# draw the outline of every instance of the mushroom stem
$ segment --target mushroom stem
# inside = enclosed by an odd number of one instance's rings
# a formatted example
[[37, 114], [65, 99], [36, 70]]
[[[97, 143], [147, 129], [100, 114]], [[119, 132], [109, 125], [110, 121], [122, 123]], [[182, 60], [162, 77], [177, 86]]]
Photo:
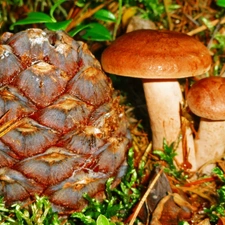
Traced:
[[[143, 84], [150, 121], [152, 133], [153, 149], [163, 149], [163, 139], [165, 138], [168, 144], [177, 141], [181, 133], [181, 116], [180, 114], [181, 104], [183, 104], [183, 98], [181, 90], [179, 83], [175, 80], [145, 79], [143, 79]], [[183, 134], [183, 138], [186, 138], [186, 145], [188, 153], [187, 159], [185, 158], [187, 154], [184, 154], [184, 149], [181, 140], [176, 149], [177, 155], [176, 160], [180, 165], [191, 161], [192, 166], [191, 170], [195, 170], [196, 166], [195, 155], [194, 143], [192, 134], [191, 130], [188, 126], [185, 130], [185, 134]]]
[[195, 139], [196, 159], [197, 163], [197, 168], [199, 168], [205, 164], [205, 163], [210, 162], [209, 160], [211, 159], [211, 164], [209, 164], [203, 167], [201, 171], [204, 173], [210, 173], [213, 167], [215, 167], [215, 161], [216, 159], [220, 159], [224, 153], [225, 149], [225, 121], [220, 120], [216, 121], [211, 120], [207, 119], [201, 118], [197, 137]]
[[224, 103], [225, 95], [225, 78], [212, 76], [201, 79], [191, 86], [188, 92], [187, 97], [187, 102], [190, 109], [194, 114], [201, 118], [199, 125], [198, 132], [195, 139], [195, 143], [197, 166], [197, 170], [206, 163], [209, 162], [212, 164], [207, 164], [207, 166], [202, 168], [202, 173], [210, 173], [212, 168], [215, 167], [215, 161], [220, 158], [221, 158], [224, 153], [225, 147], [225, 101]]

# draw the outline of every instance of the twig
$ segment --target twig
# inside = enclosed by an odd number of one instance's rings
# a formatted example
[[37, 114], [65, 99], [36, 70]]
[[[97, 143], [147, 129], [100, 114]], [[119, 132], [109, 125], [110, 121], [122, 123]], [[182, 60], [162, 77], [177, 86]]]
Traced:
[[[203, 25], [199, 27], [187, 33], [187, 34], [191, 36], [196, 34], [209, 28], [205, 25]], [[210, 22], [211, 26], [216, 26], [218, 23], [223, 24], [225, 23], [225, 17], [221, 18], [223, 19], [217, 19]]]
[[118, 17], [116, 21], [113, 33], [113, 40], [117, 39], [116, 38], [117, 32], [122, 19], [122, 0], [117, 1], [119, 2], [118, 7]]
[[130, 220], [129, 225], [133, 225], [137, 216], [138, 216], [140, 210], [148, 196], [151, 191], [160, 177], [163, 171], [163, 168], [161, 168], [161, 169], [152, 182], [149, 186], [147, 190], [140, 201], [133, 215], [132, 214], [131, 222]]
[[221, 71], [219, 76], [224, 77], [225, 77], [225, 63], [222, 67]]
[[189, 15], [185, 13], [183, 14], [193, 23], [197, 26], [199, 26], [199, 23], [193, 18]]
[[[88, 18], [89, 18], [95, 13], [104, 7], [112, 1], [108, 1], [106, 2], [105, 2], [92, 9], [88, 9], [86, 12], [82, 12], [84, 11], [83, 9], [87, 10], [86, 9], [90, 6], [88, 5], [90, 4], [86, 5], [88, 7], [84, 7], [80, 12], [74, 19], [73, 17], [73, 20], [69, 25], [66, 30], [66, 31], [70, 31], [71, 29], [75, 27], [83, 21]], [[84, 13], [82, 16], [81, 13]]]
[[170, 13], [168, 7], [168, 5], [171, 3], [168, 3], [168, 0], [164, 0], [165, 11], [166, 11], [168, 23], [169, 23], [169, 30], [173, 30], [173, 26], [174, 27], [172, 22]]

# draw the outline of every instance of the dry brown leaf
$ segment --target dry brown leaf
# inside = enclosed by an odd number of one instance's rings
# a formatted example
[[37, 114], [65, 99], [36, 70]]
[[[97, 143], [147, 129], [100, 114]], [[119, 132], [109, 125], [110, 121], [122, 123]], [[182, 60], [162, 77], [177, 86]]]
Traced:
[[161, 218], [164, 207], [164, 204], [169, 200], [170, 196], [168, 195], [164, 197], [159, 203], [157, 207], [153, 213], [152, 215], [152, 219], [150, 225], [162, 225], [161, 221], [160, 223], [160, 218]]

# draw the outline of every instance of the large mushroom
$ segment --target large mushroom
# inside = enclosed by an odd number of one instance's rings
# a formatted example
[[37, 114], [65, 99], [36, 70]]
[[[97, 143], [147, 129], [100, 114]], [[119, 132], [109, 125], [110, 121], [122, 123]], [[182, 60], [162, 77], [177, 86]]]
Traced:
[[[177, 79], [182, 78], [190, 77], [202, 74], [209, 70], [211, 63], [211, 58], [208, 49], [200, 42], [194, 38], [182, 33], [171, 31], [142, 29], [144, 30], [136, 30], [125, 34], [116, 39], [112, 44], [103, 51], [101, 59], [102, 66], [105, 71], [112, 74], [134, 77], [142, 79], [148, 111], [150, 118], [150, 122], [152, 133], [153, 149], [163, 149], [163, 139], [165, 138], [168, 144], [176, 141], [181, 134], [181, 121], [180, 110], [183, 103], [183, 97], [181, 89]], [[192, 170], [196, 169], [195, 160], [195, 153], [193, 139], [191, 129], [187, 128], [183, 135], [183, 140], [186, 139], [187, 143], [188, 158], [183, 152], [182, 141], [177, 148], [177, 160], [179, 164], [189, 161], [192, 165]]]
[[196, 158], [197, 164], [197, 168], [202, 167], [206, 162], [206, 166], [202, 168], [202, 173], [210, 173], [212, 168], [215, 166], [214, 161], [221, 158], [225, 151], [225, 77], [208, 77], [200, 80], [195, 83], [190, 89], [187, 96], [187, 102], [190, 109], [193, 113], [201, 118], [200, 120], [199, 127], [195, 141]]

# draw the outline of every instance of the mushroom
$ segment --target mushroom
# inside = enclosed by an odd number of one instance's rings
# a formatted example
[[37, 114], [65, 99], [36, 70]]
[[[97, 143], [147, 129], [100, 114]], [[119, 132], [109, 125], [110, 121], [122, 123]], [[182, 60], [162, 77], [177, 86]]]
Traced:
[[[181, 133], [181, 122], [180, 109], [183, 102], [183, 98], [181, 89], [177, 79], [182, 78], [190, 77], [203, 74], [210, 68], [211, 58], [208, 50], [203, 44], [192, 37], [182, 33], [172, 31], [158, 30], [142, 29], [130, 32], [123, 35], [118, 38], [108, 47], [103, 51], [101, 59], [102, 66], [105, 71], [112, 74], [134, 77], [142, 79], [148, 111], [150, 118], [150, 122], [152, 133], [153, 149], [163, 149], [163, 140], [164, 137], [169, 145], [176, 140]], [[181, 141], [177, 148], [177, 160], [180, 165], [187, 160], [192, 163], [192, 169], [195, 170], [195, 156], [193, 138], [190, 128], [185, 131], [183, 139], [187, 139], [187, 143], [188, 159], [185, 160]]]
[[198, 130], [197, 135], [195, 139], [195, 149], [196, 153], [197, 169], [202, 167], [207, 162], [213, 164], [206, 164], [202, 169], [202, 173], [210, 173], [212, 168], [215, 166], [214, 161], [221, 158], [224, 153], [225, 149], [225, 78], [221, 77], [208, 77], [200, 80], [193, 84], [188, 93], [187, 98], [187, 103], [190, 109], [193, 113], [201, 118], [200, 121]]

